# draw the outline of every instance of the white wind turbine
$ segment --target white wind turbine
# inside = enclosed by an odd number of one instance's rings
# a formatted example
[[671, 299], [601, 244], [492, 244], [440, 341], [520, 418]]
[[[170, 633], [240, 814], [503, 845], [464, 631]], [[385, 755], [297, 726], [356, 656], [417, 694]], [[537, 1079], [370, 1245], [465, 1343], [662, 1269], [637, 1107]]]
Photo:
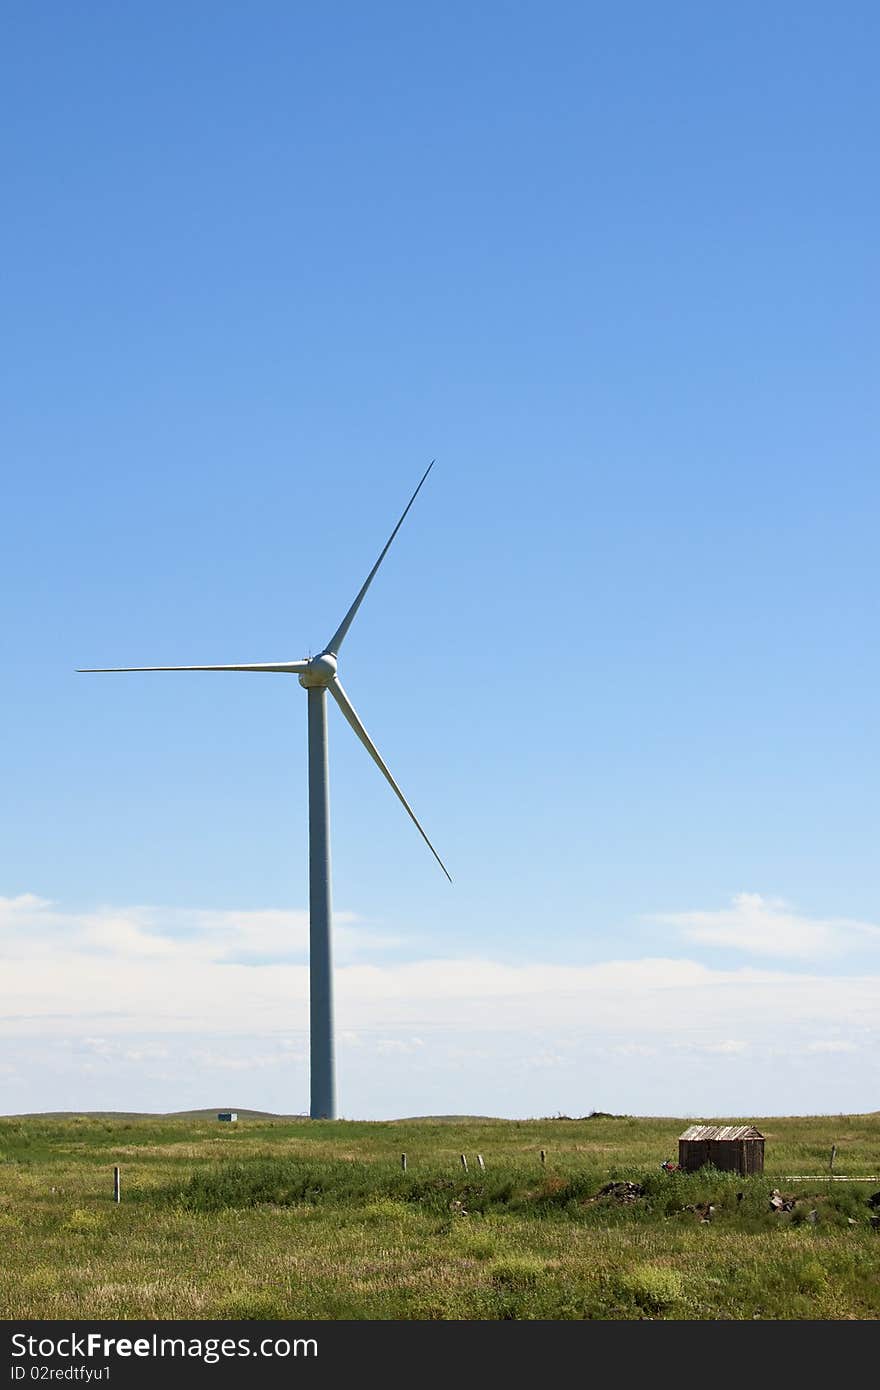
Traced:
[[315, 657], [298, 661], [228, 665], [103, 668], [79, 668], [82, 673], [146, 671], [240, 671], [297, 674], [308, 698], [309, 877], [310, 897], [310, 1112], [311, 1118], [336, 1118], [336, 1107], [332, 985], [331, 898], [328, 761], [325, 693], [328, 691], [394, 791], [450, 882], [450, 875], [364, 727], [338, 679], [337, 661], [341, 645], [383, 560], [434, 463], [433, 459], [352, 605], [324, 649]]

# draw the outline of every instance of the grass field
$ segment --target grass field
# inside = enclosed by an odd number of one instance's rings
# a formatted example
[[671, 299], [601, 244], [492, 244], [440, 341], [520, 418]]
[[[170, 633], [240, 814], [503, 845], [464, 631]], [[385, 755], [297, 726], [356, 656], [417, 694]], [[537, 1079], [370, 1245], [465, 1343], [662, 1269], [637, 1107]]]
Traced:
[[[356, 1123], [249, 1116], [232, 1125], [220, 1125], [213, 1116], [34, 1116], [0, 1119], [0, 1317], [14, 1318], [627, 1319], [860, 1319], [880, 1317], [880, 1235], [869, 1200], [880, 1184], [786, 1179], [786, 1174], [826, 1174], [831, 1144], [838, 1145], [835, 1172], [854, 1178], [880, 1174], [880, 1115], [754, 1119], [767, 1138], [765, 1175], [747, 1180], [706, 1170], [697, 1175], [665, 1174], [659, 1164], [677, 1156], [677, 1136], [687, 1122], [673, 1119], [607, 1118], [524, 1121], [457, 1119]], [[611, 1180], [638, 1182], [644, 1191], [631, 1202], [599, 1191]], [[798, 1199], [794, 1209], [779, 1216], [768, 1205], [772, 1187]], [[112, 1202], [113, 1164], [122, 1168], [123, 1202]]]

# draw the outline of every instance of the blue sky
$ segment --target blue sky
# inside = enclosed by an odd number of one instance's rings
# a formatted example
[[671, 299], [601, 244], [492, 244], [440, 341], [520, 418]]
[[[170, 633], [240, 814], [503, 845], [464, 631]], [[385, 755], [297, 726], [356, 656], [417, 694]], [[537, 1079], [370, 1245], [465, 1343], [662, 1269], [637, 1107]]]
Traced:
[[340, 671], [351, 698], [455, 878], [451, 890], [364, 751], [331, 709], [334, 888], [339, 924], [340, 1103], [351, 1117], [457, 1111], [530, 1115], [600, 1109], [698, 1114], [871, 1108], [876, 1104], [878, 957], [877, 352], [876, 7], [746, 3], [726, 13], [697, 4], [412, 6], [50, 5], [9, 13], [3, 60], [3, 653], [0, 831], [0, 949], [6, 953], [0, 1110], [247, 1104], [294, 1111], [306, 1107], [304, 909], [306, 904], [305, 697], [293, 678], [244, 676], [75, 677], [76, 666], [295, 659], [329, 640], [430, 457], [439, 459], [347, 639]]

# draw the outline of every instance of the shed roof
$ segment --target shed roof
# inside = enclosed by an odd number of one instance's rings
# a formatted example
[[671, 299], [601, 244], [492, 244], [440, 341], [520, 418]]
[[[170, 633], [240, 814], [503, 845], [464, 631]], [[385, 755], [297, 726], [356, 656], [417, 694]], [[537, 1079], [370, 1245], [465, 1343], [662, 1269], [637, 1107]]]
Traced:
[[710, 1140], [733, 1141], [749, 1139], [760, 1139], [764, 1137], [755, 1127], [748, 1125], [730, 1125], [726, 1126], [704, 1125], [692, 1125], [684, 1133], [679, 1136], [682, 1141], [706, 1141]]

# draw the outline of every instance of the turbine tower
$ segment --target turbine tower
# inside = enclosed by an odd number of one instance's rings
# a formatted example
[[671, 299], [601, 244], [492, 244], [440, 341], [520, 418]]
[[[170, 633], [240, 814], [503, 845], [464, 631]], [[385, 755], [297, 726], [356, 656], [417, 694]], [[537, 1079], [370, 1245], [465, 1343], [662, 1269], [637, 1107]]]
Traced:
[[332, 918], [326, 692], [330, 694], [390, 785], [450, 882], [450, 875], [367, 732], [338, 679], [338, 654], [361, 604], [403, 522], [433, 466], [432, 460], [357, 596], [333, 636], [317, 656], [296, 661], [230, 665], [103, 668], [79, 668], [80, 673], [108, 673], [148, 671], [239, 671], [296, 674], [307, 694], [308, 708], [309, 877], [310, 931], [310, 1117], [336, 1119], [331, 922]]

